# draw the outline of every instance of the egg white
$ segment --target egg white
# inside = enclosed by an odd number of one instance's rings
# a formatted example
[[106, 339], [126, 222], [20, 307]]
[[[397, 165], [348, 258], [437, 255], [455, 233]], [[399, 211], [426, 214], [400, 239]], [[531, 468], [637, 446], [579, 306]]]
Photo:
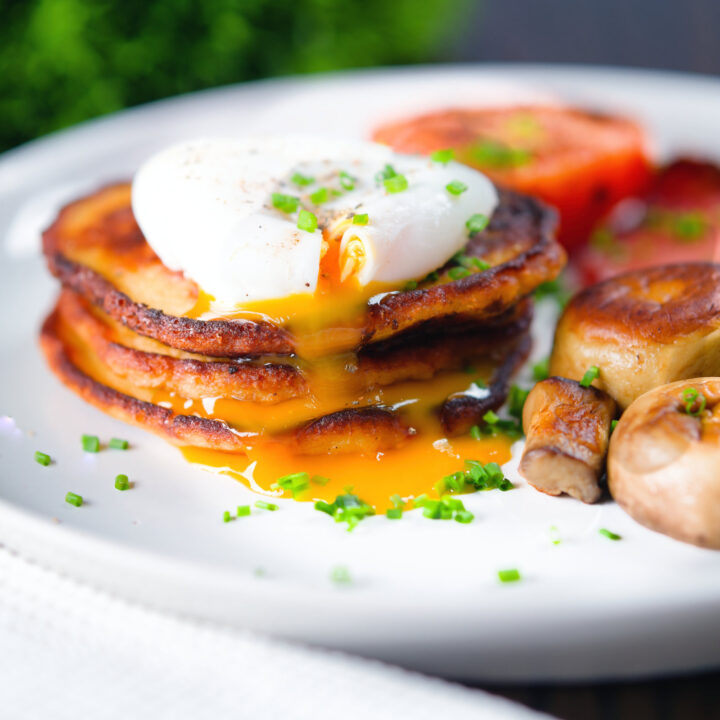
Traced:
[[[496, 189], [482, 173], [454, 162], [443, 165], [425, 157], [402, 155], [376, 143], [339, 141], [310, 137], [203, 139], [175, 145], [149, 158], [136, 173], [132, 189], [132, 210], [147, 241], [167, 267], [183, 272], [219, 303], [230, 307], [253, 301], [280, 298], [316, 291], [323, 246], [322, 227], [331, 228], [353, 214], [368, 214], [368, 225], [345, 224], [340, 249], [355, 245], [364, 259], [355, 272], [360, 286], [374, 282], [397, 283], [420, 278], [444, 263], [467, 243], [466, 219], [478, 212], [490, 217], [497, 203]], [[288, 214], [272, 206], [273, 192], [301, 197], [301, 206], [317, 215], [321, 226], [311, 233], [297, 228], [298, 212]], [[407, 190], [390, 194], [376, 176], [387, 164], [408, 179]], [[308, 196], [320, 187], [328, 188], [328, 201], [315, 207]], [[455, 179], [465, 184], [468, 190], [456, 196], [447, 191], [446, 185]], [[315, 182], [300, 187], [291, 180], [297, 172]]]

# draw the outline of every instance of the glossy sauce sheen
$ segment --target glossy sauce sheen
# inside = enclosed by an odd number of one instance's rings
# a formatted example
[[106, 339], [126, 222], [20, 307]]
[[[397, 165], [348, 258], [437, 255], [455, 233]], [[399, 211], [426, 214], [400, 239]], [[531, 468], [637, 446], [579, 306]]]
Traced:
[[446, 440], [424, 436], [409, 439], [406, 446], [373, 456], [356, 455], [296, 456], [280, 443], [260, 444], [245, 456], [197, 448], [182, 448], [184, 458], [210, 470], [231, 476], [258, 492], [279, 497], [290, 497], [289, 493], [270, 488], [278, 478], [291, 473], [306, 472], [311, 476], [318, 475], [331, 479], [325, 486], [311, 482], [309, 489], [297, 495], [295, 500], [306, 501], [324, 500], [330, 502], [349, 488], [364, 501], [375, 507], [378, 513], [394, 506], [389, 496], [397, 494], [406, 499], [426, 493], [433, 497], [437, 496], [434, 486], [445, 476], [464, 469], [464, 459], [503, 464], [511, 458], [510, 441], [505, 437], [474, 440], [468, 436]]
[[[474, 363], [472, 374], [462, 371], [443, 371], [426, 381], [408, 381], [370, 390], [360, 390], [350, 382], [354, 374], [347, 372], [348, 356], [337, 356], [310, 364], [310, 395], [274, 404], [247, 402], [226, 398], [187, 399], [165, 389], [139, 388], [107, 368], [81, 340], [68, 330], [64, 337], [73, 363], [90, 377], [110, 387], [144, 401], [162, 405], [177, 413], [223, 420], [239, 431], [247, 433], [248, 450], [246, 455], [192, 447], [182, 448], [185, 458], [212, 471], [228, 474], [256, 491], [275, 496], [292, 496], [272, 488], [278, 478], [291, 473], [304, 472], [329, 478], [326, 485], [311, 484], [309, 490], [295, 497], [298, 501], [324, 499], [331, 502], [348, 488], [380, 512], [391, 506], [390, 496], [415, 497], [423, 493], [435, 494], [432, 488], [446, 475], [462, 470], [466, 459], [503, 464], [509, 460], [511, 441], [505, 437], [474, 439], [470, 436], [446, 439], [436, 415], [438, 404], [455, 393], [468, 393], [482, 396], [485, 391], [474, 381], [489, 378], [492, 370], [490, 364]], [[349, 407], [369, 405], [394, 408], [416, 432], [401, 447], [371, 455], [303, 455], [293, 452], [292, 446], [273, 435], [293, 428], [311, 419]]]
[[463, 372], [440, 372], [433, 380], [402, 382], [353, 395], [350, 386], [334, 383], [328, 368], [317, 374], [325, 377], [322, 383], [312, 383], [314, 396], [271, 405], [245, 403], [223, 398], [212, 401], [184, 401], [179, 397], [158, 391], [152, 399], [176, 411], [210, 417], [221, 417], [240, 430], [263, 426], [267, 433], [280, 432], [303, 422], [346, 407], [374, 405], [394, 407], [417, 432], [400, 447], [372, 455], [298, 455], [286, 444], [262, 434], [252, 441], [247, 456], [198, 448], [183, 448], [183, 455], [190, 461], [238, 479], [256, 491], [277, 496], [291, 496], [271, 487], [279, 478], [292, 473], [304, 472], [330, 479], [326, 485], [312, 483], [308, 490], [296, 496], [296, 500], [325, 500], [331, 502], [348, 488], [380, 512], [392, 506], [389, 496], [416, 497], [423, 493], [436, 494], [432, 488], [445, 476], [464, 469], [466, 459], [503, 464], [509, 460], [511, 441], [506, 437], [475, 439], [468, 437], [446, 438], [434, 412], [439, 404], [454, 393], [471, 392], [482, 394], [483, 390], [473, 384], [473, 378], [490, 375], [487, 369], [477, 368], [473, 376]]

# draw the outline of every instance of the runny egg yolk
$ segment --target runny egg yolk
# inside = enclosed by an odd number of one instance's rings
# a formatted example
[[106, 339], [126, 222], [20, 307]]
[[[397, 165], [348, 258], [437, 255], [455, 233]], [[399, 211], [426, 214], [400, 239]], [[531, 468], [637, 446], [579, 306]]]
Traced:
[[287, 297], [246, 303], [230, 308], [219, 307], [212, 296], [200, 291], [196, 305], [187, 313], [188, 317], [206, 320], [215, 319], [264, 321], [287, 328], [294, 336], [298, 355], [309, 359], [323, 357], [360, 343], [363, 317], [367, 304], [374, 297], [399, 290], [397, 285], [375, 282], [362, 287], [357, 277], [367, 259], [364, 244], [345, 231], [352, 227], [352, 219], [345, 217], [333, 223], [330, 228], [324, 231], [317, 287], [314, 293], [296, 294]]
[[[246, 456], [197, 448], [183, 448], [185, 458], [210, 470], [232, 476], [256, 491], [276, 496], [290, 495], [272, 487], [280, 477], [301, 471], [329, 480], [326, 484], [311, 483], [308, 490], [296, 496], [297, 500], [324, 500], [331, 502], [348, 488], [380, 512], [392, 506], [389, 496], [416, 497], [424, 492], [436, 496], [438, 483], [446, 476], [465, 469], [465, 460], [503, 464], [510, 459], [511, 440], [506, 435], [476, 439], [469, 436], [450, 438], [445, 436], [434, 411], [445, 398], [468, 390], [475, 378], [463, 371], [441, 372], [428, 381], [408, 381], [354, 394], [348, 385], [343, 393], [332, 379], [333, 371], [328, 365], [317, 376], [326, 375], [324, 382], [312, 384], [316, 393], [310, 398], [294, 400], [264, 407], [248, 408], [248, 404], [221, 398], [213, 404], [198, 402], [184, 411], [211, 417], [223, 417], [240, 430], [260, 424], [272, 435], [252, 439]], [[291, 446], [271, 436], [312, 418], [358, 404], [364, 406], [372, 404], [396, 408], [416, 433], [399, 447], [372, 454], [345, 454], [301, 455], [294, 452]], [[156, 394], [154, 400], [182, 412], [179, 398]], [[488, 376], [491, 368], [475, 368], [478, 374]]]
[[277, 497], [292, 497], [290, 492], [272, 488], [279, 478], [296, 472], [307, 472], [312, 479], [308, 488], [295, 496], [294, 500], [305, 501], [323, 500], [330, 502], [349, 490], [380, 513], [392, 507], [391, 495], [397, 495], [406, 500], [425, 494], [435, 497], [439, 495], [438, 484], [446, 476], [465, 469], [464, 459], [503, 464], [511, 458], [509, 439], [500, 437], [475, 440], [469, 437], [450, 439], [412, 438], [402, 447], [373, 455], [339, 455], [297, 456], [281, 443], [260, 444], [249, 451], [246, 456], [199, 448], [184, 447], [181, 451], [187, 460], [209, 470], [235, 478], [256, 492]]
[[[392, 507], [391, 494], [410, 499], [424, 493], [436, 494], [443, 477], [465, 469], [465, 460], [504, 463], [510, 459], [511, 441], [504, 435], [477, 440], [467, 436], [456, 438], [445, 437], [435, 411], [447, 397], [467, 390], [472, 378], [462, 371], [442, 372], [428, 380], [398, 383], [386, 387], [363, 391], [348, 368], [352, 363], [352, 354], [333, 354], [336, 348], [355, 344], [360, 338], [362, 316], [371, 297], [398, 289], [378, 282], [364, 287], [356, 279], [366, 260], [363, 242], [353, 242], [352, 218], [342, 218], [325, 231], [316, 293], [245, 304], [221, 315], [225, 318], [262, 320], [287, 327], [293, 334], [311, 386], [311, 396], [269, 405], [253, 405], [223, 398], [202, 402], [184, 401], [159, 390], [152, 399], [177, 411], [222, 418], [241, 431], [261, 427], [270, 435], [255, 438], [246, 456], [198, 448], [183, 448], [183, 456], [191, 462], [237, 479], [255, 491], [277, 497], [290, 495], [276, 486], [278, 478], [300, 472], [322, 479], [295, 496], [296, 501], [332, 500], [349, 489], [380, 512]], [[368, 406], [403, 407], [401, 412], [417, 433], [400, 447], [370, 455], [342, 454], [298, 455], [286, 444], [270, 436], [339, 409]], [[191, 315], [204, 318], [215, 317], [212, 298], [202, 295]], [[489, 377], [493, 370], [489, 366], [477, 371]]]

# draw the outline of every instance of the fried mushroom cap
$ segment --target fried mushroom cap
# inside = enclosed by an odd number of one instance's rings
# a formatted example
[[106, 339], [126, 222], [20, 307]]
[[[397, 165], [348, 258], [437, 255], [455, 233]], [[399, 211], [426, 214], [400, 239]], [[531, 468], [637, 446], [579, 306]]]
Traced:
[[550, 373], [579, 380], [590, 366], [600, 367], [600, 374], [594, 385], [606, 391], [623, 408], [628, 407], [636, 398], [655, 387], [686, 378], [720, 375], [720, 265], [711, 263], [687, 263], [634, 271], [587, 288], [576, 295], [568, 305], [558, 323], [550, 365]]
[[[610, 492], [618, 504], [640, 524], [679, 540], [707, 548], [720, 549], [720, 376], [685, 380], [655, 388], [638, 399], [625, 411], [612, 436], [608, 459], [608, 481]], [[694, 392], [687, 394], [688, 388], [699, 393], [694, 401]]]
[[602, 493], [599, 482], [604, 466], [611, 424], [616, 412], [616, 404], [606, 393], [593, 387], [582, 387], [578, 382], [560, 377], [552, 377], [536, 384], [528, 396], [523, 411], [523, 425], [527, 438], [519, 470], [531, 485], [542, 492], [552, 495], [567, 494], [586, 503], [596, 502]]

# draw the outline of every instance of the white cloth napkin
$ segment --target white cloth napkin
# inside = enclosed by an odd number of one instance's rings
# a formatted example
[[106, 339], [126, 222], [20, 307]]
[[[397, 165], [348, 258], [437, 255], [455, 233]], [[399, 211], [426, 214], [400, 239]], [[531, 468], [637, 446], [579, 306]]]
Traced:
[[16, 720], [144, 719], [229, 718], [275, 719], [370, 718], [374, 720], [406, 718], [510, 720], [545, 717], [493, 695], [376, 662], [332, 652], [291, 645], [227, 627], [164, 615], [116, 598], [31, 563], [0, 546], [0, 717]]

